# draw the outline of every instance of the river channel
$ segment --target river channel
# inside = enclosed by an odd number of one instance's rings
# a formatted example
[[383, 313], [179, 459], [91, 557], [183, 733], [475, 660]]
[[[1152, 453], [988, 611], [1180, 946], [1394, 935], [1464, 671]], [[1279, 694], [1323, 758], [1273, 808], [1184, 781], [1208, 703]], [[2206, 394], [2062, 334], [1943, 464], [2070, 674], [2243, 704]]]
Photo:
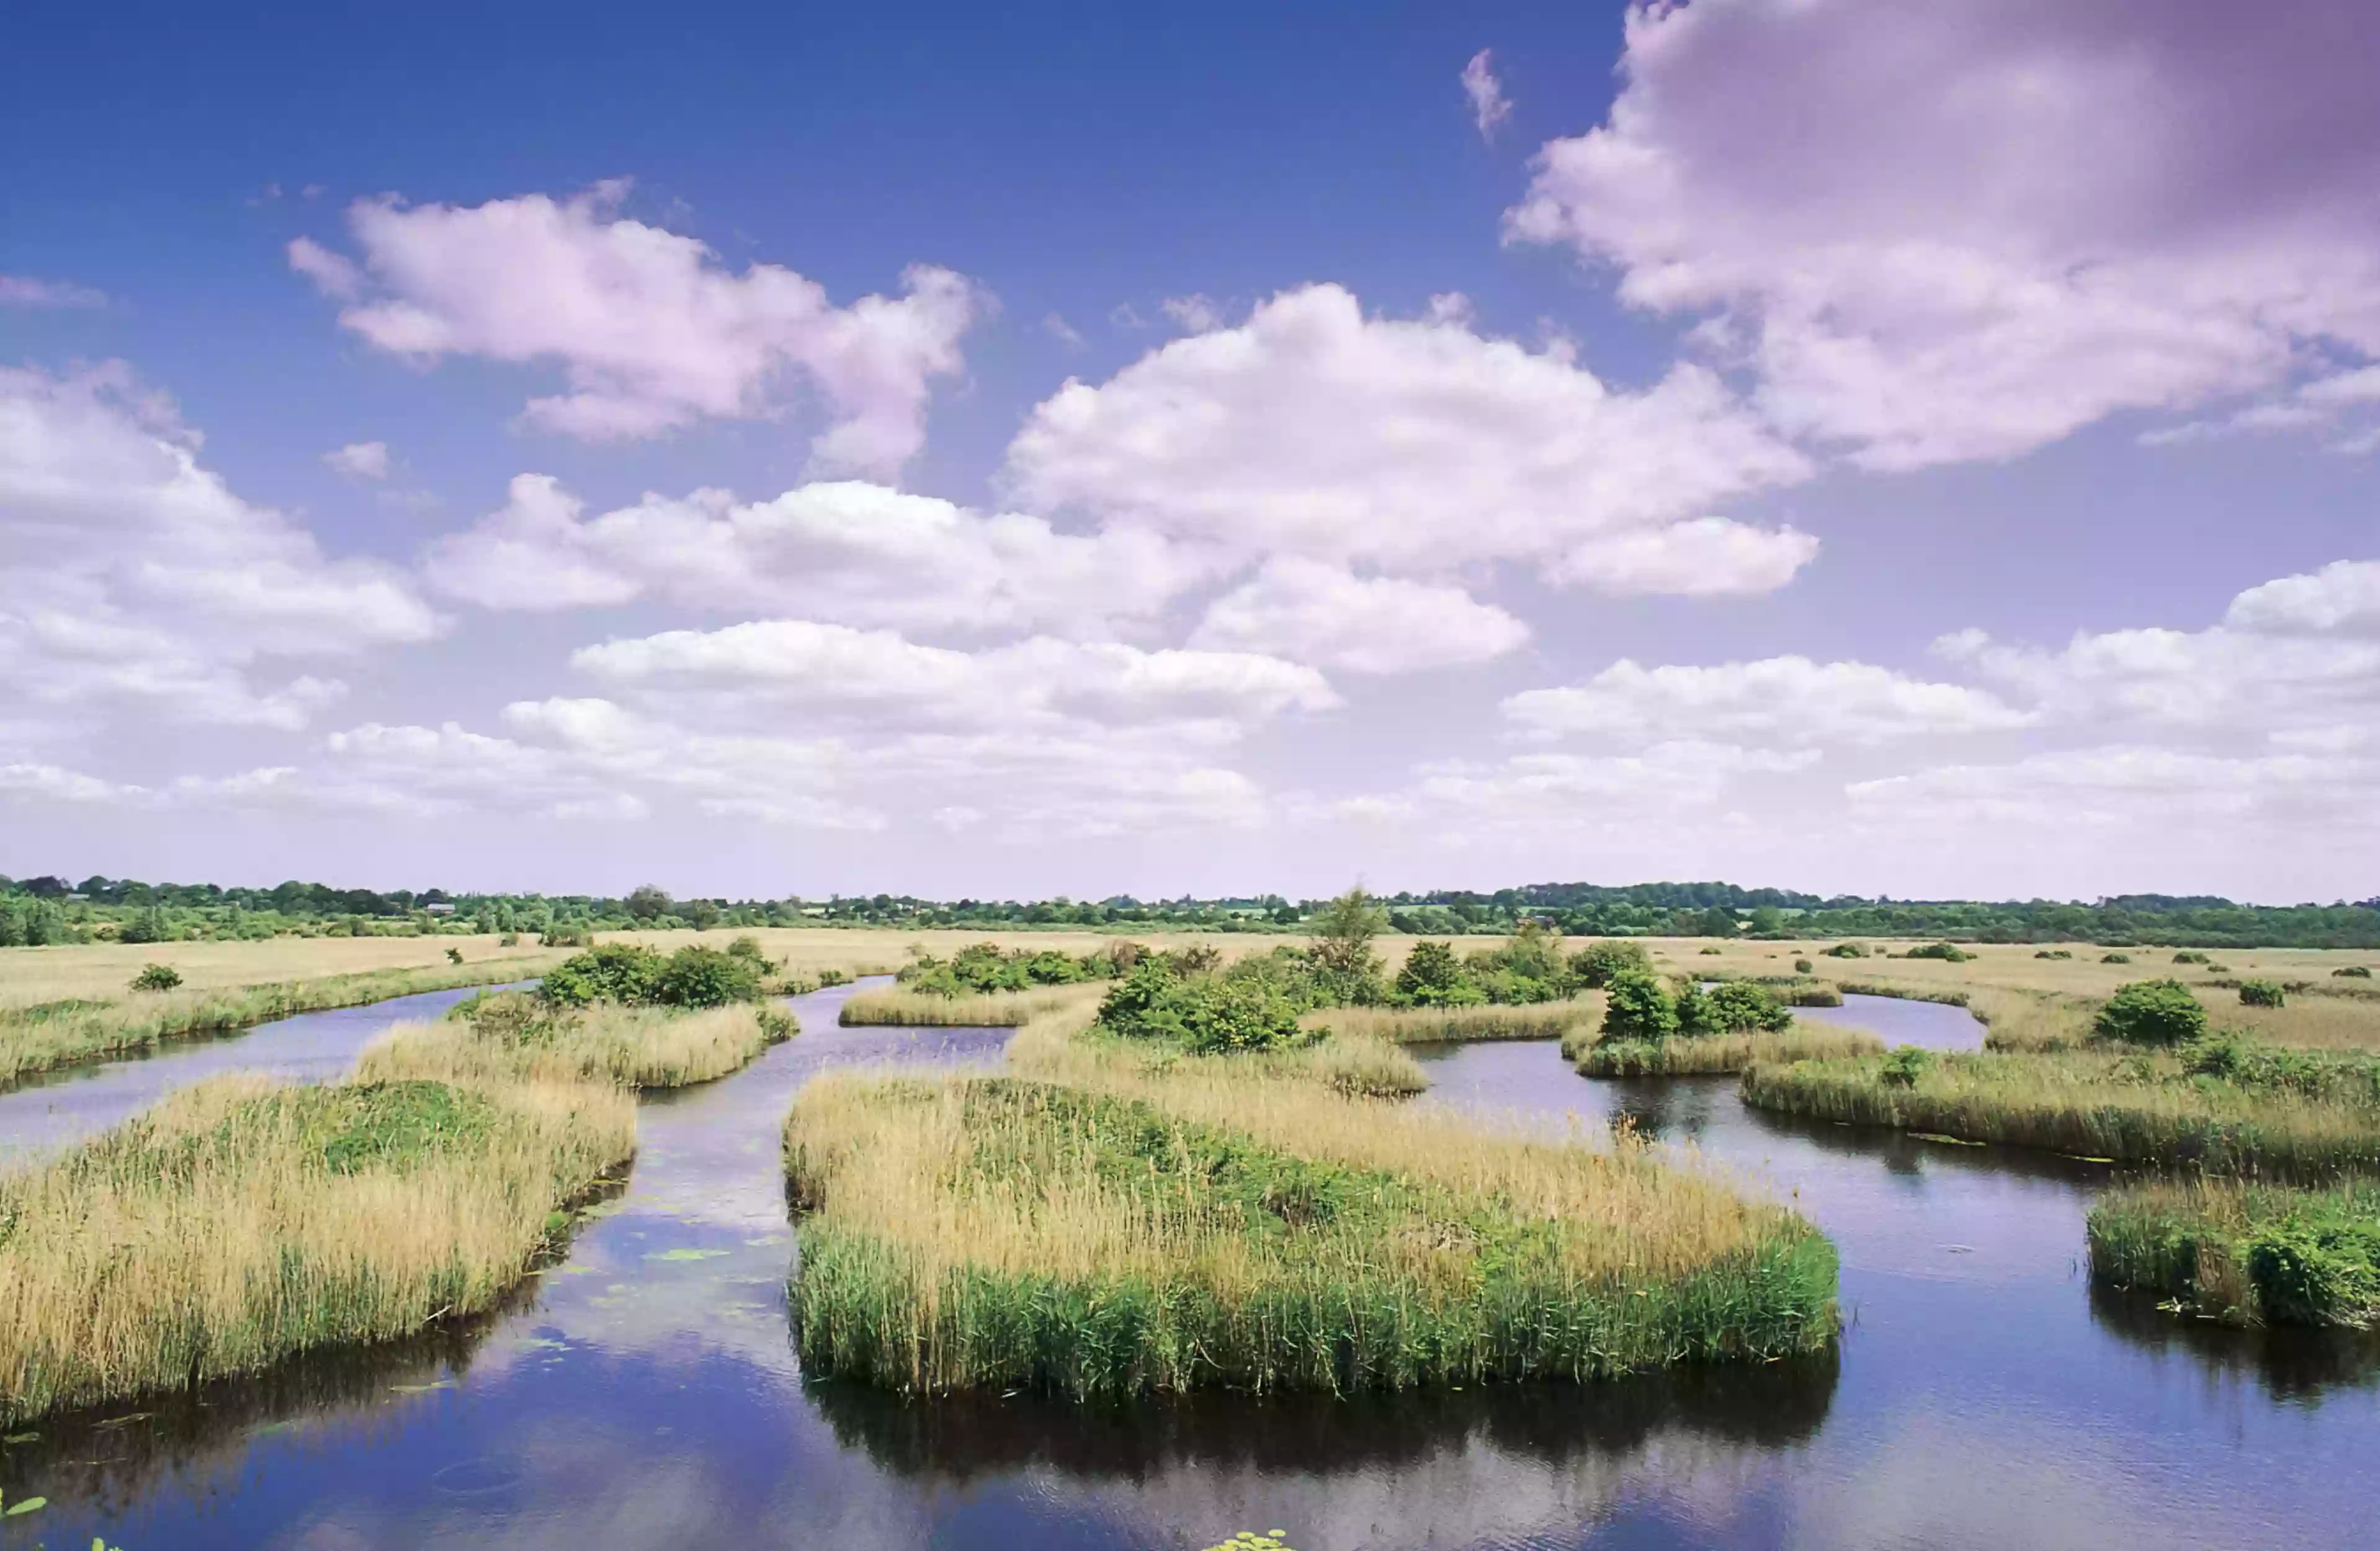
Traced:
[[[1633, 1127], [1808, 1212], [1841, 1247], [1848, 1326], [1838, 1352], [1807, 1363], [1695, 1371], [1597, 1387], [1510, 1386], [1377, 1401], [1221, 1397], [1091, 1412], [1018, 1396], [928, 1404], [803, 1378], [791, 1351], [783, 1282], [793, 1252], [778, 1166], [778, 1127], [795, 1091], [819, 1070], [858, 1061], [996, 1062], [1004, 1032], [838, 1028], [839, 988], [795, 1001], [805, 1032], [731, 1079], [644, 1101], [639, 1155], [627, 1190], [580, 1231], [570, 1255], [501, 1315], [412, 1346], [303, 1365], [175, 1404], [145, 1403], [50, 1424], [0, 1456], [0, 1490], [50, 1498], [41, 1513], [0, 1521], [0, 1548], [85, 1546], [95, 1533], [128, 1551], [400, 1548], [946, 1548], [1204, 1547], [1240, 1529], [1281, 1529], [1300, 1551], [1388, 1547], [2332, 1547], [2368, 1543], [2380, 1446], [2380, 1352], [2367, 1338], [2226, 1332], [2093, 1291], [2082, 1268], [2082, 1218], [2107, 1169], [2038, 1153], [1925, 1143], [1889, 1133], [1782, 1122], [1742, 1107], [1728, 1078], [1609, 1083], [1576, 1078], [1549, 1040], [1424, 1050], [1436, 1087], [1422, 1102], [1460, 1105], [1521, 1126]], [[1978, 1030], [1961, 1010], [1909, 1002], [1906, 1027], [1841, 1012], [1894, 1042], [1972, 1043]]]

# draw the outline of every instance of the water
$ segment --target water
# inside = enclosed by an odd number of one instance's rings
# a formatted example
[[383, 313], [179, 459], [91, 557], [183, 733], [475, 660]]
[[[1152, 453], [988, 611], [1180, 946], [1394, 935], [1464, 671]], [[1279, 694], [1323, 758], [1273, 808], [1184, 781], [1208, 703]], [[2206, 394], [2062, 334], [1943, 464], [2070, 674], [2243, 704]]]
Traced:
[[1243, 1528], [1281, 1528], [1303, 1551], [1378, 1546], [1862, 1547], [2342, 1546], [2367, 1539], [2369, 1461], [2380, 1447], [2380, 1354], [2363, 1339], [2225, 1333], [2092, 1293], [2079, 1268], [2082, 1218], [2105, 1169], [2039, 1154], [1924, 1144], [1888, 1133], [1777, 1122], [1741, 1107], [1729, 1079], [1605, 1084], [1574, 1078], [1550, 1042], [1462, 1047], [1431, 1058], [1435, 1101], [1547, 1123], [1608, 1126], [1618, 1117], [1798, 1200], [1841, 1245], [1852, 1324], [1837, 1355], [1747, 1370], [1710, 1369], [1614, 1385], [1502, 1387], [1365, 1403], [1224, 1397], [1098, 1412], [1017, 1397], [925, 1404], [801, 1377], [790, 1349], [783, 1283], [792, 1253], [778, 1168], [778, 1126], [795, 1089], [821, 1067], [858, 1060], [990, 1060], [1002, 1032], [835, 1028], [841, 989], [796, 1003], [806, 1032], [735, 1078], [649, 1102], [629, 1190], [512, 1312], [412, 1348], [297, 1367], [116, 1425], [55, 1424], [0, 1461], [8, 1498], [46, 1492], [52, 1508], [0, 1525], [0, 1547], [86, 1545], [94, 1533], [129, 1549], [481, 1547], [1197, 1548]]
[[231, 1071], [258, 1072], [302, 1082], [322, 1082], [343, 1074], [365, 1045], [397, 1022], [434, 1020], [457, 1002], [492, 987], [419, 993], [361, 1006], [300, 1014], [224, 1037], [174, 1040], [146, 1054], [103, 1063], [62, 1068], [34, 1075], [0, 1095], [0, 1169], [37, 1160], [140, 1112], [179, 1086]]
[[1844, 996], [1842, 1006], [1794, 1008], [1796, 1018], [1858, 1028], [1876, 1035], [1888, 1046], [1914, 1045], [1933, 1050], [1980, 1050], [1986, 1029], [1964, 1006], [1919, 1000], [1852, 994]]

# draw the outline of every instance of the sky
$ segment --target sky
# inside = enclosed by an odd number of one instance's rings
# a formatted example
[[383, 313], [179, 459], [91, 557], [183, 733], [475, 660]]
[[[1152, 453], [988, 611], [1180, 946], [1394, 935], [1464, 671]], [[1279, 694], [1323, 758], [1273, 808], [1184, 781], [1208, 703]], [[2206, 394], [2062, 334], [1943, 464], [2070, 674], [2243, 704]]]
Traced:
[[0, 873], [610, 893], [650, 880], [683, 895], [1180, 896], [1702, 878], [1906, 898], [2204, 893], [2287, 903], [2380, 891], [2380, 32], [2362, 0], [1686, 0], [1684, 4], [758, 6], [319, 7], [20, 6], [0, 54]]

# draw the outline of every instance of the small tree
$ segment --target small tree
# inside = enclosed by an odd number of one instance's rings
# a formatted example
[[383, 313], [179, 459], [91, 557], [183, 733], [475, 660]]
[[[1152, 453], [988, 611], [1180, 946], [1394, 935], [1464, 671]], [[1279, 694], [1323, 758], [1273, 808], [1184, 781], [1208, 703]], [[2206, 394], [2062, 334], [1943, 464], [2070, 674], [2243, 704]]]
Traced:
[[672, 904], [671, 896], [656, 885], [647, 884], [634, 889], [624, 903], [627, 915], [640, 922], [652, 922], [669, 912]]
[[2139, 1045], [2175, 1046], [2202, 1036], [2206, 1030], [2206, 1012], [2186, 986], [2170, 979], [2130, 983], [2119, 988], [2101, 1008], [2095, 1020], [2094, 1032], [2099, 1037]]
[[705, 947], [687, 946], [672, 954], [662, 967], [653, 984], [652, 999], [667, 1005], [703, 1009], [759, 999], [762, 988], [761, 966], [757, 961]]
[[1309, 952], [1315, 966], [1336, 983], [1337, 1000], [1350, 1004], [1378, 1000], [1380, 963], [1370, 943], [1388, 927], [1387, 915], [1360, 883], [1327, 903], [1311, 920], [1308, 930], [1314, 941]]
[[1484, 993], [1469, 978], [1451, 941], [1425, 940], [1415, 943], [1397, 975], [1394, 987], [1397, 1000], [1405, 1005], [1429, 1007], [1469, 1005], [1484, 1000]]
[[1706, 999], [1709, 1005], [1709, 1021], [1715, 1033], [1781, 1032], [1792, 1025], [1792, 1012], [1765, 987], [1746, 981], [1730, 981], [1719, 984]]
[[1589, 988], [1605, 988], [1621, 973], [1652, 974], [1651, 956], [1641, 943], [1625, 940], [1603, 939], [1589, 944], [1570, 959], [1569, 971], [1581, 986]]
[[1616, 972], [1606, 984], [1607, 1004], [1599, 1038], [1608, 1041], [1630, 1040], [1654, 1043], [1680, 1032], [1677, 1008], [1658, 977], [1648, 972], [1631, 968]]

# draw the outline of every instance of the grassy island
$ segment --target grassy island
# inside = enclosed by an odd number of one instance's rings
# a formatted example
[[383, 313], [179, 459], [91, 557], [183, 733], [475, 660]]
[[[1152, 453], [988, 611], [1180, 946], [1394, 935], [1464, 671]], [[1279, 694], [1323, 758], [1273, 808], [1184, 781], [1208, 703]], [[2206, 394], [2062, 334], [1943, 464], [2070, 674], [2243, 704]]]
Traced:
[[1835, 1060], [1882, 1054], [1886, 1047], [1875, 1035], [1852, 1028], [1798, 1021], [1781, 1032], [1756, 1031], [1691, 1037], [1672, 1036], [1652, 1041], [1565, 1038], [1563, 1052], [1582, 1075], [1595, 1077], [1736, 1074], [1755, 1064]]
[[770, 1047], [799, 1031], [793, 1015], [770, 1007], [746, 1003], [696, 1011], [597, 1003], [583, 1009], [552, 1009], [525, 995], [508, 994], [460, 1005], [440, 1023], [398, 1024], [365, 1050], [357, 1066], [360, 1077], [384, 1081], [415, 1078], [518, 1079], [609, 1082], [633, 1088], [667, 1088], [716, 1079], [741, 1069]]
[[1035, 1020], [1010, 1048], [1016, 1077], [825, 1077], [804, 1091], [786, 1124], [788, 1187], [804, 1212], [795, 1299], [803, 1360], [809, 1369], [923, 1392], [1023, 1386], [1080, 1396], [1204, 1387], [1361, 1389], [1528, 1377], [1586, 1378], [1682, 1361], [1766, 1358], [1824, 1348], [1837, 1331], [1835, 1253], [1809, 1224], [1779, 1206], [1745, 1201], [1714, 1181], [1662, 1164], [1633, 1142], [1599, 1148], [1496, 1136], [1449, 1111], [1415, 1110], [1295, 1078], [1283, 1051], [1196, 1053], [1087, 1031], [1078, 1015]]
[[408, 1337], [432, 1320], [490, 1308], [568, 1228], [566, 1208], [634, 1152], [634, 1101], [612, 1085], [545, 1083], [365, 1082], [307, 1087], [226, 1077], [195, 1085], [40, 1169], [0, 1177], [0, 1423], [252, 1371], [315, 1347]]
[[2319, 1191], [2204, 1180], [2146, 1184], [2112, 1192], [2092, 1211], [2088, 1231], [2093, 1276], [2109, 1285], [2157, 1294], [2175, 1311], [2231, 1323], [2369, 1327], [2380, 1315], [2380, 1186], [2366, 1180]]

